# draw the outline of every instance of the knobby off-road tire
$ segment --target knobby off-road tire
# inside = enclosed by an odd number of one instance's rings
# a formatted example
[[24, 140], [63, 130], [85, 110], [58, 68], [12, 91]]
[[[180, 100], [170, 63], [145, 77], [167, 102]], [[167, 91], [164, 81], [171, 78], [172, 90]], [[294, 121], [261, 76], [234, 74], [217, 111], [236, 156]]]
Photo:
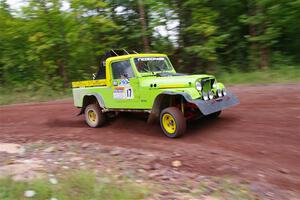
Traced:
[[178, 108], [174, 107], [168, 107], [161, 112], [160, 117], [160, 124], [163, 131], [166, 136], [171, 138], [175, 138], [181, 136], [186, 130], [186, 120], [183, 114]]
[[92, 104], [89, 104], [85, 109], [85, 120], [88, 125], [93, 128], [99, 127], [103, 125], [104, 124], [106, 119], [104, 114], [101, 110], [100, 106], [96, 103]]
[[219, 117], [222, 111], [218, 111], [218, 112], [213, 113], [206, 116], [206, 118], [211, 119], [215, 119]]

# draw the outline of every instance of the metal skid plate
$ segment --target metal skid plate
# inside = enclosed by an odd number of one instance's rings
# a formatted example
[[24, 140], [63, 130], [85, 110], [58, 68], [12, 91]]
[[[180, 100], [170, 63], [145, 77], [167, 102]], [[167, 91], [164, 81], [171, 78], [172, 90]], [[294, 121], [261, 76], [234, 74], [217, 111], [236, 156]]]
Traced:
[[200, 99], [188, 101], [191, 103], [194, 103], [204, 115], [208, 115], [225, 109], [235, 105], [240, 103], [239, 102], [239, 101], [233, 93], [229, 92], [227, 92], [227, 95], [223, 97], [218, 99], [214, 99], [206, 101]]

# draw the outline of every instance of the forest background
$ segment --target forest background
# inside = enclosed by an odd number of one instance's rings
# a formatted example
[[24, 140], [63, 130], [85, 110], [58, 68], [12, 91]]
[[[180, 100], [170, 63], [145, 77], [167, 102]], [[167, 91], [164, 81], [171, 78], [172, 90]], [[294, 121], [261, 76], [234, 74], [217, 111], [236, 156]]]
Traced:
[[87, 0], [29, 0], [23, 1], [18, 9], [14, 9], [12, 5], [5, 0], [0, 0], [0, 70], [1, 98], [0, 103], [17, 100], [14, 96], [18, 95], [17, 101], [33, 98], [61, 96], [70, 93], [70, 81], [92, 79], [92, 73], [97, 72], [103, 54], [110, 49], [122, 49], [135, 50], [139, 52], [155, 52], [168, 54], [177, 71], [185, 73], [210, 73], [226, 83], [265, 83], [300, 82], [300, 0], [224, 0], [220, 1], [206, 0]]

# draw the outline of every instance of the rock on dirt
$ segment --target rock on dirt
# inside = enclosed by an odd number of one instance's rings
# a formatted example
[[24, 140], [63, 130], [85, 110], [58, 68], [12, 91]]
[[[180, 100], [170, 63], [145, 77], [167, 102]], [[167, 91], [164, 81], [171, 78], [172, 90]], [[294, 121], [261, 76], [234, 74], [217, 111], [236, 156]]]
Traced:
[[122, 151], [118, 149], [113, 149], [115, 150], [110, 151], [110, 155], [115, 156], [117, 156], [121, 154], [122, 152]]
[[58, 184], [58, 180], [55, 178], [51, 178], [50, 177], [49, 182], [54, 185]]
[[43, 169], [43, 161], [36, 159], [30, 159], [26, 160], [16, 161], [15, 162], [14, 164], [6, 165], [0, 167], [0, 177], [3, 177], [10, 176], [15, 180], [26, 180], [36, 178], [38, 178], [42, 176], [42, 173], [37, 171], [41, 171], [39, 170]]
[[61, 168], [67, 170], [71, 168], [68, 166], [61, 166], [63, 167]]
[[36, 192], [32, 190], [28, 190], [24, 192], [24, 197], [30, 198], [35, 196], [36, 194]]
[[51, 146], [47, 148], [44, 150], [44, 152], [49, 153], [51, 153], [55, 151], [55, 147]]
[[0, 143], [0, 152], [4, 152], [12, 154], [19, 154], [24, 153], [25, 149], [21, 145], [12, 143]]
[[153, 178], [161, 176], [161, 173], [157, 172], [155, 172], [148, 174], [149, 179], [150, 178]]
[[204, 199], [202, 200], [219, 200], [221, 199], [214, 197], [210, 196], [206, 196], [202, 198]]
[[82, 149], [85, 149], [89, 147], [91, 145], [88, 143], [83, 143], [81, 146]]
[[144, 165], [143, 168], [145, 170], [157, 170], [161, 168], [163, 166], [161, 164], [157, 163], [150, 163], [152, 164]]
[[70, 162], [73, 162], [80, 161], [84, 158], [80, 157], [72, 157], [68, 160], [70, 160]]
[[182, 162], [178, 160], [173, 160], [175, 161], [172, 161], [171, 165], [176, 168], [177, 168], [181, 166], [182, 166]]
[[288, 174], [289, 172], [290, 171], [284, 168], [281, 168], [277, 170], [279, 171], [279, 172], [283, 174]]

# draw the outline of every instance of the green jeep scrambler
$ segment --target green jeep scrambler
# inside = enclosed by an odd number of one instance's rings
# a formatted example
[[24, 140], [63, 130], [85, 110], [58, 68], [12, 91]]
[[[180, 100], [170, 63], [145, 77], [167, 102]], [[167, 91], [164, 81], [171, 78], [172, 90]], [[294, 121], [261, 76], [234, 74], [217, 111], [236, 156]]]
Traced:
[[197, 75], [188, 75], [177, 73], [176, 72], [166, 54], [141, 54], [124, 50], [112, 50], [105, 55], [98, 72], [92, 80], [82, 81], [72, 83], [73, 91], [74, 105], [82, 110], [79, 114], [84, 114], [86, 123], [91, 127], [101, 127], [105, 122], [107, 117], [115, 114], [119, 112], [143, 112], [149, 114], [148, 119], [149, 124], [159, 119], [161, 127], [165, 135], [171, 138], [177, 137], [183, 134], [186, 129], [186, 121], [202, 117], [216, 118], [220, 115], [221, 111], [238, 103], [238, 100], [231, 92], [227, 91], [222, 83], [216, 81], [215, 76], [203, 74]]

